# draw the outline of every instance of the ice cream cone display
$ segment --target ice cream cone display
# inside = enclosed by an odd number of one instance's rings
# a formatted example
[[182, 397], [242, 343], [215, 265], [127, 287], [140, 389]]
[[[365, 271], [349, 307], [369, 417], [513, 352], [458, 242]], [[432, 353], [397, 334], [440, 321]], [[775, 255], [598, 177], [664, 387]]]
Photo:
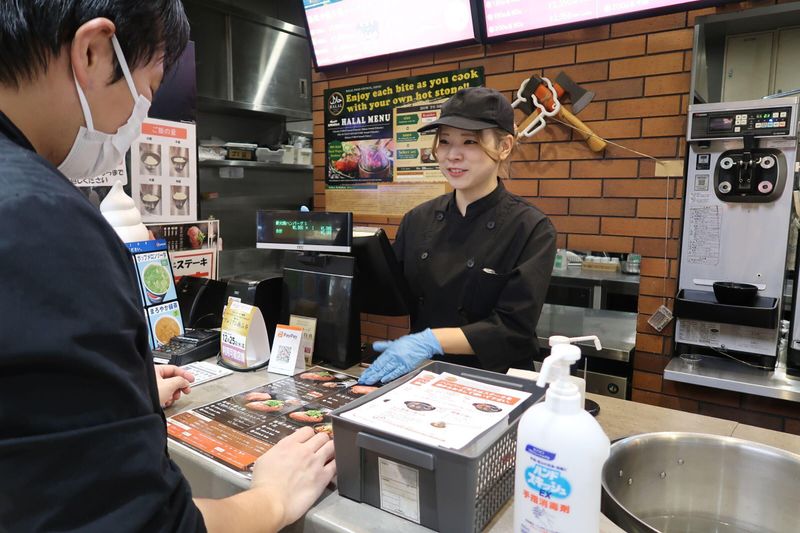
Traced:
[[135, 205], [133, 199], [125, 193], [121, 182], [117, 181], [100, 205], [100, 211], [119, 236], [123, 242], [134, 242], [148, 240], [149, 236], [148, 231], [142, 221], [141, 214]]

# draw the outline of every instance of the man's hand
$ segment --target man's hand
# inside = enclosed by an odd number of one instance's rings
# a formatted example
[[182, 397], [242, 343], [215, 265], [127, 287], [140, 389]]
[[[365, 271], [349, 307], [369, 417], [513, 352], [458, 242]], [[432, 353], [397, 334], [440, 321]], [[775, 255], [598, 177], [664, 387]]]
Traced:
[[252, 489], [262, 492], [268, 498], [276, 501], [276, 511], [281, 513], [282, 528], [299, 519], [315, 502], [336, 473], [336, 467], [334, 459], [334, 444], [326, 432], [315, 434], [311, 428], [305, 427], [285, 438], [258, 459], [255, 464], [252, 481]]
[[415, 369], [421, 363], [435, 355], [440, 355], [444, 353], [441, 344], [430, 328], [418, 333], [406, 335], [394, 341], [378, 341], [373, 344], [373, 349], [383, 352], [361, 376], [359, 380], [360, 384], [371, 385], [379, 381], [386, 383], [395, 379]]
[[165, 407], [169, 407], [180, 398], [181, 393], [188, 394], [191, 392], [191, 384], [195, 378], [191, 373], [183, 369], [173, 365], [155, 365], [155, 370], [160, 404]]

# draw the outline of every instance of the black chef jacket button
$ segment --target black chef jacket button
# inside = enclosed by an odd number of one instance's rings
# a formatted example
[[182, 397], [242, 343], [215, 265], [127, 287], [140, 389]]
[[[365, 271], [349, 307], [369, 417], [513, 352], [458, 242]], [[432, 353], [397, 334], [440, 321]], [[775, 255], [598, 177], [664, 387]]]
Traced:
[[429, 253], [426, 251], [421, 254], [420, 258], [423, 260], [427, 259], [429, 257]]
[[444, 218], [444, 213], [442, 212], [437, 212], [435, 216], [435, 219], [438, 221], [442, 221]]
[[495, 221], [488, 221], [486, 225], [487, 229], [492, 230], [494, 229], [496, 225]]
[[475, 262], [473, 258], [470, 258], [467, 262], [466, 264], [468, 268], [472, 268], [475, 266]]

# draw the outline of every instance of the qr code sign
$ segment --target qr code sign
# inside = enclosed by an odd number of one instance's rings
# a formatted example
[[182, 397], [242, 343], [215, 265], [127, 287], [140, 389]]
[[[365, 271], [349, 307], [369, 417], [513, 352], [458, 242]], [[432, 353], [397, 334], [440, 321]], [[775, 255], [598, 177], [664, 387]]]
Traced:
[[278, 352], [276, 356], [277, 361], [281, 363], [287, 363], [290, 361], [291, 353], [291, 348], [287, 346], [278, 346]]

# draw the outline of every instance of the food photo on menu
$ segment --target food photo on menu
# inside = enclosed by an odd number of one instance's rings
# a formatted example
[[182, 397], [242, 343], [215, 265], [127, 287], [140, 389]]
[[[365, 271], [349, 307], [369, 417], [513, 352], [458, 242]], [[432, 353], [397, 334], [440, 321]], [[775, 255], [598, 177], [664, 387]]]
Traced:
[[330, 179], [334, 181], [373, 182], [392, 182], [395, 146], [393, 138], [380, 138], [360, 141], [344, 141], [331, 143], [329, 148], [330, 172]]
[[529, 393], [492, 385], [447, 373], [437, 374], [423, 370], [415, 377], [375, 399], [343, 413], [342, 417], [371, 428], [429, 445], [455, 449], [461, 449], [482, 433], [505, 420], [513, 409], [529, 397]]
[[144, 169], [144, 174], [155, 175], [160, 175], [161, 153], [161, 147], [159, 144], [149, 143], [141, 143], [139, 146], [139, 159]]
[[354, 376], [318, 367], [312, 367], [304, 372], [257, 387], [171, 417], [167, 421], [169, 435], [171, 439], [211, 460], [224, 465], [247, 477], [252, 465], [259, 455], [301, 427], [310, 427], [317, 433], [333, 434], [331, 411], [375, 391], [378, 387], [358, 385]]

